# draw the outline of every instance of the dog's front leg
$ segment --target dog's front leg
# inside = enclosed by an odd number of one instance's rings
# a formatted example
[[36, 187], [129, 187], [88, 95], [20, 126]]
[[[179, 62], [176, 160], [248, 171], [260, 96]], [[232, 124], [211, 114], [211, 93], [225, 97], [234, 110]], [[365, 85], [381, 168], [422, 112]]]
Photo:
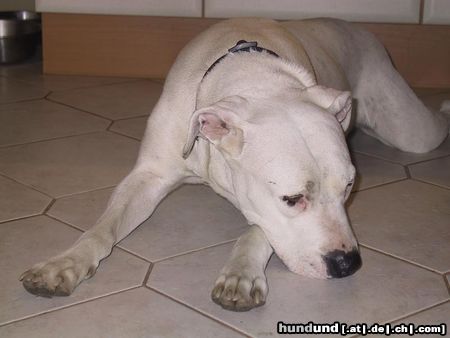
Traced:
[[114, 192], [104, 213], [93, 227], [84, 233], [73, 246], [64, 252], [44, 262], [38, 263], [20, 277], [26, 290], [33, 294], [49, 297], [54, 296], [66, 296], [71, 294], [74, 289], [81, 281], [90, 277], [94, 274], [100, 261], [111, 253], [112, 247], [122, 239], [147, 218], [151, 215], [156, 206], [161, 200], [180, 181], [174, 177], [162, 177], [145, 168], [137, 168], [132, 171], [119, 185]]
[[265, 273], [265, 268], [273, 250], [261, 229], [257, 226], [252, 226], [248, 231], [239, 238], [234, 247], [230, 258], [226, 264], [222, 269], [212, 291], [211, 296], [214, 302], [229, 310], [236, 311], [247, 311], [254, 307], [264, 305], [268, 291]]

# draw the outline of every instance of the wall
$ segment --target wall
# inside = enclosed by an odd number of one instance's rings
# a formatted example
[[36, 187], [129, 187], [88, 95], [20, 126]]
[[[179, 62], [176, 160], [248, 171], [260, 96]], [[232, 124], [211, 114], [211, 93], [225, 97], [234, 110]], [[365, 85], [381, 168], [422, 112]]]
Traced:
[[[220, 18], [240, 16], [262, 16], [280, 19], [296, 19], [323, 16], [332, 16], [352, 21], [367, 22], [404, 23], [450, 24], [450, 0], [275, 0], [138, 0], [36, 0], [38, 10], [44, 12], [69, 13], [139, 15], [190, 17]], [[2, 0], [13, 4], [15, 0]], [[20, 0], [20, 2], [33, 2], [29, 0]]]
[[33, 0], [0, 0], [0, 11], [24, 10], [29, 10], [34, 11], [35, 9], [35, 1]]

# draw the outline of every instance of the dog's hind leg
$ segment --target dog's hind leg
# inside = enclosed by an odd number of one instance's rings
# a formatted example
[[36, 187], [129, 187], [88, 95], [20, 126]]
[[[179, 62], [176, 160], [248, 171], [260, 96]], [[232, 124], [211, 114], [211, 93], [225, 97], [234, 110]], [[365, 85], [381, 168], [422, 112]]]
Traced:
[[221, 271], [212, 291], [211, 296], [214, 302], [229, 310], [236, 311], [247, 311], [255, 307], [263, 305], [265, 302], [268, 290], [265, 274], [265, 268], [273, 250], [261, 229], [257, 226], [252, 226], [247, 232], [240, 237], [233, 248], [231, 256]]
[[422, 153], [430, 151], [439, 146], [448, 135], [449, 129], [447, 118], [440, 112], [431, 112], [418, 98], [394, 67], [385, 49], [370, 33], [359, 30], [353, 30], [354, 62], [346, 65], [347, 71], [352, 89], [353, 95], [357, 100], [357, 125], [367, 133], [387, 144], [406, 152]]
[[20, 278], [26, 290], [33, 294], [46, 297], [70, 295], [74, 289], [81, 281], [90, 277], [94, 274], [100, 261], [111, 253], [112, 247], [127, 235], [150, 215], [156, 206], [167, 193], [177, 185], [178, 178], [171, 175], [160, 176], [145, 166], [141, 166], [134, 169], [120, 184], [113, 193], [106, 211], [92, 228], [84, 233], [73, 246], [64, 252], [44, 262], [39, 263], [24, 273]]

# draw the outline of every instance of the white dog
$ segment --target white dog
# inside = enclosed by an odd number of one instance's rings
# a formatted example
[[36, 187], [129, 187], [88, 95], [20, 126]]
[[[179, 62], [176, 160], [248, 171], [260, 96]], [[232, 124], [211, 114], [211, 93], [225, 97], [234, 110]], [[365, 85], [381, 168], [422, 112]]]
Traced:
[[[268, 291], [264, 269], [274, 250], [292, 272], [316, 278], [344, 277], [356, 271], [361, 265], [357, 242], [349, 224], [344, 205], [351, 191], [355, 173], [345, 140], [345, 133], [353, 124], [385, 143], [404, 151], [420, 153], [430, 151], [439, 145], [448, 134], [447, 120], [441, 113], [433, 114], [422, 104], [393, 67], [384, 48], [371, 34], [343, 21], [326, 19], [279, 23], [266, 19], [233, 19], [216, 24], [198, 36], [181, 51], [167, 78], [162, 95], [151, 114], [135, 168], [117, 187], [104, 214], [71, 248], [57, 256], [36, 265], [21, 276], [25, 288], [31, 293], [42, 296], [69, 295], [80, 282], [94, 274], [100, 261], [111, 253], [112, 247], [151, 215], [158, 203], [171, 191], [182, 183], [201, 183], [209, 186], [240, 209], [252, 226], [237, 242], [212, 291], [212, 299], [225, 308], [240, 311], [264, 304]], [[352, 112], [352, 97], [357, 103]]]

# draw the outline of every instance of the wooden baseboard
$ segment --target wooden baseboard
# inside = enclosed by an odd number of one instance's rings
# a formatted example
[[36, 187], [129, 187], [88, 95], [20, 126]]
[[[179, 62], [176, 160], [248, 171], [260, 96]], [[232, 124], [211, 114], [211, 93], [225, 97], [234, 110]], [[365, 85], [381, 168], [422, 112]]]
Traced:
[[[50, 74], [67, 74], [109, 76], [164, 78], [180, 49], [191, 39], [200, 32], [218, 21], [217, 19], [126, 16], [44, 13], [42, 17], [43, 25], [43, 40], [44, 72]], [[360, 25], [372, 32], [383, 42], [390, 54], [395, 65], [411, 86], [420, 87], [450, 87], [450, 26], [391, 24], [375, 24], [361, 23]]]

